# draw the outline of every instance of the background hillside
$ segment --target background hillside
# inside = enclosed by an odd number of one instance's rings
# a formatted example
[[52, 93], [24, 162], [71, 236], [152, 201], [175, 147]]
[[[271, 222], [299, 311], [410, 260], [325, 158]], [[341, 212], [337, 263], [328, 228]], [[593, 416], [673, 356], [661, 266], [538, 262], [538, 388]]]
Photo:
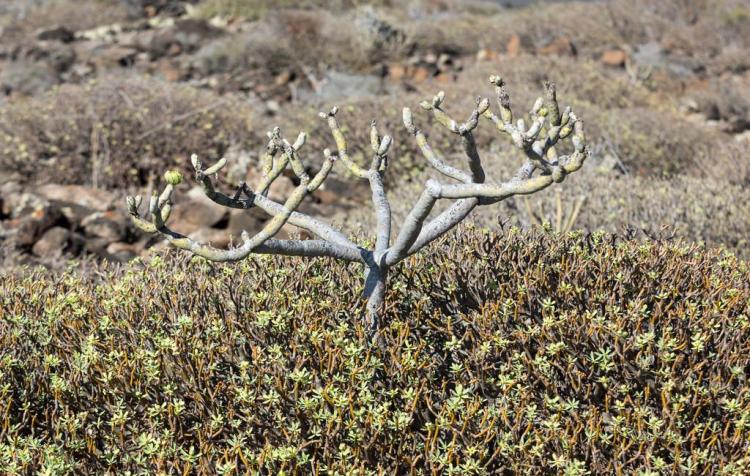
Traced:
[[[129, 227], [122, 204], [124, 195], [159, 187], [163, 171], [177, 166], [192, 175], [188, 157], [194, 152], [208, 159], [228, 156], [231, 172], [221, 177], [228, 188], [246, 178], [251, 186], [258, 180], [257, 161], [265, 146], [265, 132], [277, 124], [290, 135], [308, 131], [307, 165], [320, 164], [322, 148], [332, 146], [331, 135], [316, 113], [338, 103], [355, 158], [365, 158], [371, 119], [396, 138], [386, 184], [401, 217], [430, 174], [401, 122], [399, 110], [446, 90], [448, 112], [460, 117], [468, 113], [476, 95], [492, 96], [486, 77], [501, 73], [506, 79], [517, 111], [528, 109], [547, 78], [558, 82], [562, 104], [571, 104], [585, 122], [592, 155], [584, 170], [561, 186], [563, 225], [578, 202], [585, 199], [573, 227], [651, 237], [669, 225], [669, 234], [713, 245], [724, 245], [745, 257], [750, 226], [748, 138], [750, 6], [741, 0], [702, 0], [567, 2], [532, 2], [520, 9], [499, 1], [414, 0], [410, 2], [214, 0], [195, 2], [167, 0], [11, 0], [0, 6], [0, 234], [5, 268], [24, 263], [60, 266], [69, 256], [125, 261], [155, 244]], [[177, 192], [176, 230], [222, 245], [243, 229], [256, 230], [267, 217], [229, 214], [200, 201], [189, 179]], [[370, 228], [368, 184], [351, 180], [337, 166], [334, 175], [304, 208], [354, 231]], [[473, 215], [481, 224], [494, 225], [501, 219], [525, 228], [546, 220], [556, 224], [557, 196], [551, 191], [523, 200], [509, 200]], [[506, 179], [520, 159], [506, 141], [484, 123], [476, 133], [489, 175]], [[460, 151], [460, 144], [418, 112], [416, 120], [449, 160]], [[293, 185], [291, 177], [271, 191], [284, 198]]]

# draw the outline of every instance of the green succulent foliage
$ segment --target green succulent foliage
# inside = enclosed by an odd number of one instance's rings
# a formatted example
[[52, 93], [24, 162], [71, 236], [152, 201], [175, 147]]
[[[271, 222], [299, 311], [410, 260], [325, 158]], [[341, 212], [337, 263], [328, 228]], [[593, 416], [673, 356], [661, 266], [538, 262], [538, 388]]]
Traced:
[[750, 270], [747, 263], [726, 252], [673, 242], [620, 241], [609, 235], [507, 233], [500, 235], [464, 227], [413, 258], [392, 277], [380, 346], [369, 346], [365, 331], [354, 324], [365, 305], [350, 298], [361, 284], [356, 267], [327, 260], [260, 256], [235, 264], [211, 264], [176, 253], [160, 255], [123, 267], [103, 267], [87, 275], [74, 271], [55, 276], [37, 269], [0, 277], [0, 466], [6, 474], [430, 474], [746, 474], [750, 467], [750, 348]]
[[181, 173], [176, 170], [172, 170], [165, 172], [164, 177], [165, 182], [169, 185], [175, 186], [180, 184], [183, 178]]

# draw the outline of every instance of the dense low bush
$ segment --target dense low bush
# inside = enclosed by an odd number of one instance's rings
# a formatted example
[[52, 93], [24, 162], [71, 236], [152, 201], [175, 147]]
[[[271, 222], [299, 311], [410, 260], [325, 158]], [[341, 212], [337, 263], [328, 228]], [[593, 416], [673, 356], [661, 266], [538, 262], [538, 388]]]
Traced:
[[123, 187], [146, 184], [149, 174], [167, 167], [190, 167], [187, 157], [197, 151], [212, 157], [219, 156], [233, 144], [246, 140], [251, 127], [251, 109], [244, 103], [228, 96], [222, 97], [184, 85], [177, 85], [147, 77], [131, 75], [105, 77], [84, 85], [65, 85], [47, 94], [6, 104], [0, 110], [0, 168], [19, 173], [24, 179], [34, 182], [81, 183], [109, 187]]
[[100, 268], [85, 274], [72, 271], [59, 276], [40, 271], [0, 277], [0, 464], [8, 473], [83, 474], [161, 473], [234, 474], [257, 471], [272, 474], [735, 474], [750, 471], [750, 320], [750, 268], [727, 252], [668, 242], [624, 242], [607, 235], [533, 235], [510, 231], [504, 236], [468, 229], [442, 240], [394, 273], [380, 346], [369, 347], [357, 321], [364, 303], [352, 300], [362, 286], [357, 268], [329, 261], [258, 257], [237, 264], [214, 265], [173, 255], [157, 256], [126, 268]]
[[[594, 170], [584, 169], [579, 175], [569, 178], [559, 190], [542, 192], [531, 197], [516, 197], [505, 201], [494, 207], [477, 208], [470, 217], [477, 225], [495, 227], [499, 221], [527, 229], [530, 225], [548, 222], [553, 229], [558, 221], [557, 192], [561, 198], [560, 218], [563, 223], [574, 217], [573, 228], [589, 231], [602, 230], [613, 233], [623, 233], [626, 229], [640, 237], [661, 235], [662, 231], [683, 240], [714, 246], [723, 246], [744, 259], [750, 257], [749, 237], [750, 231], [750, 189], [715, 180], [680, 177], [669, 179], [645, 178], [621, 175], [613, 171], [605, 172], [596, 170], [597, 165], [592, 161], [590, 165]], [[415, 184], [408, 187], [400, 187], [392, 191], [393, 212], [397, 219], [406, 218], [410, 204], [420, 188]], [[371, 229], [374, 221], [370, 210], [355, 210], [350, 222], [360, 224], [363, 229]], [[585, 199], [577, 215], [571, 216], [577, 201]], [[490, 161], [486, 170], [494, 170]]]

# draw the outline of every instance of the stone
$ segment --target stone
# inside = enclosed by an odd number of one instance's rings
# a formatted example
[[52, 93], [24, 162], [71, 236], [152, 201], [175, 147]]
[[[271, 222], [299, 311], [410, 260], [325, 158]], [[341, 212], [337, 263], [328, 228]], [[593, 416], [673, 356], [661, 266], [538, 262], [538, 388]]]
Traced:
[[438, 56], [436, 53], [432, 52], [428, 52], [423, 56], [422, 61], [423, 62], [432, 65], [436, 65], [438, 61]]
[[26, 59], [9, 62], [0, 67], [0, 92], [6, 95], [19, 95], [28, 96], [47, 91], [59, 81], [53, 70], [44, 61], [33, 61]]
[[252, 213], [252, 211], [257, 209], [257, 207], [253, 207], [252, 209], [248, 210], [233, 209], [230, 213], [226, 233], [234, 238], [235, 242], [240, 239], [242, 232], [245, 231], [252, 235], [256, 233], [262, 228], [264, 222], [270, 217], [264, 213], [261, 215], [257, 213]]
[[49, 205], [49, 201], [44, 198], [32, 193], [24, 192], [19, 184], [15, 183], [11, 183], [0, 187], [0, 194], [3, 198], [2, 208], [0, 210], [0, 214], [13, 218], [24, 217], [35, 210]]
[[397, 63], [393, 63], [388, 65], [387, 70], [388, 78], [393, 81], [399, 81], [405, 78], [407, 73], [407, 68], [402, 64]]
[[242, 148], [241, 144], [237, 143], [238, 144], [232, 144], [224, 154], [224, 156], [227, 160], [228, 163], [226, 167], [227, 174], [226, 179], [230, 184], [238, 184], [239, 182], [248, 180], [248, 176], [254, 161], [252, 155], [246, 150]]
[[513, 57], [518, 56], [521, 52], [521, 37], [517, 34], [513, 34], [506, 46], [506, 51], [507, 55]]
[[173, 61], [166, 58], [158, 61], [156, 66], [156, 70], [161, 77], [170, 82], [174, 82], [178, 81], [182, 78], [183, 72], [179, 66]]
[[477, 53], [477, 61], [492, 61], [496, 60], [498, 56], [495, 51], [487, 48], [481, 48]]
[[430, 71], [426, 67], [420, 66], [414, 69], [411, 76], [414, 81], [418, 82], [422, 82], [428, 79], [431, 75]]
[[93, 210], [102, 212], [112, 209], [115, 201], [112, 193], [106, 191], [78, 185], [45, 184], [36, 189], [37, 194], [49, 200], [80, 205]]
[[222, 30], [213, 26], [208, 21], [192, 18], [182, 20], [178, 20], [171, 26], [165, 28], [155, 34], [150, 43], [149, 48], [149, 52], [154, 59], [166, 56], [172, 56], [186, 52], [192, 52], [204, 44], [208, 40], [217, 38], [223, 34]]
[[617, 49], [612, 50], [608, 50], [604, 51], [601, 57], [601, 62], [608, 66], [617, 67], [623, 67], [627, 59], [627, 55], [625, 51]]
[[24, 216], [17, 219], [17, 227], [15, 235], [15, 241], [18, 246], [25, 247], [30, 247], [48, 230], [54, 226], [59, 224], [63, 221], [63, 216], [59, 208], [51, 204], [47, 204], [36, 209]]
[[66, 27], [62, 26], [55, 26], [49, 28], [43, 29], [38, 31], [36, 35], [38, 40], [49, 41], [59, 41], [65, 43], [72, 42], [75, 38], [74, 32]]
[[97, 70], [102, 70], [117, 67], [127, 67], [132, 66], [135, 62], [138, 51], [136, 48], [130, 46], [116, 45], [105, 45], [101, 47], [89, 50], [88, 55], [88, 62], [94, 66]]
[[268, 194], [268, 198], [279, 203], [284, 203], [291, 194], [295, 187], [291, 179], [284, 175], [282, 175], [275, 180], [274, 180], [269, 188]]
[[32, 247], [32, 251], [36, 256], [54, 258], [61, 257], [68, 247], [70, 236], [70, 231], [64, 227], [54, 226], [42, 234], [40, 238], [36, 241]]
[[26, 57], [31, 60], [43, 62], [53, 73], [58, 75], [64, 73], [70, 69], [77, 60], [77, 55], [76, 51], [72, 46], [55, 42], [39, 42], [26, 51]]
[[666, 57], [663, 47], [657, 42], [653, 41], [636, 46], [633, 56], [634, 63], [646, 67], [663, 67], [666, 62]]
[[337, 200], [339, 204], [343, 201], [351, 201], [359, 203], [363, 203], [363, 201], [368, 201], [371, 193], [369, 186], [366, 181], [355, 181], [339, 178], [331, 173], [319, 190], [324, 190], [332, 193], [339, 197]]
[[226, 220], [228, 216], [228, 209], [219, 205], [208, 199], [200, 188], [193, 188], [187, 195], [187, 200], [181, 200], [174, 204], [168, 223], [169, 227], [182, 234], [189, 234], [202, 228], [211, 228]]
[[96, 212], [88, 216], [82, 220], [81, 225], [86, 235], [90, 237], [101, 238], [110, 242], [121, 241], [127, 235], [127, 227], [124, 222], [124, 218], [119, 212], [111, 211], [105, 212]]
[[324, 205], [340, 204], [342, 201], [342, 197], [337, 193], [329, 189], [326, 189], [321, 187], [313, 193], [313, 198], [317, 200], [320, 203]]
[[543, 47], [539, 49], [539, 53], [543, 55], [568, 56], [577, 56], [577, 49], [571, 40], [566, 37], [559, 37]]
[[435, 75], [435, 80], [439, 83], [448, 83], [454, 80], [454, 79], [453, 75], [448, 74], [444, 73], [439, 73], [436, 77]]
[[355, 74], [333, 71], [329, 71], [324, 79], [322, 80], [318, 91], [304, 90], [299, 90], [299, 99], [304, 102], [328, 102], [345, 100], [349, 101], [355, 98], [371, 97], [379, 94], [383, 90], [383, 85], [381, 79], [374, 75], [365, 75]]
[[277, 75], [274, 79], [274, 84], [277, 86], [283, 86], [289, 83], [293, 78], [292, 72], [287, 69]]
[[442, 70], [452, 66], [454, 63], [453, 58], [454, 57], [446, 53], [442, 53], [438, 56], [437, 63], [438, 67]]
[[111, 242], [105, 238], [93, 237], [86, 238], [76, 234], [73, 239], [82, 243], [82, 249], [87, 253], [100, 257], [107, 258], [107, 248]]
[[289, 224], [285, 224], [274, 238], [279, 239], [296, 239], [305, 240], [314, 238], [313, 234], [308, 231], [295, 226]]
[[[188, 235], [189, 238], [203, 244], [207, 244], [217, 248], [225, 249], [229, 246], [230, 240], [229, 234], [225, 230], [221, 230], [210, 228], [201, 228]], [[235, 244], [241, 244], [241, 240], [238, 236], [234, 241]]]
[[76, 227], [87, 217], [96, 212], [95, 210], [84, 206], [72, 203], [53, 201], [50, 202], [58, 206], [65, 218], [72, 227]]

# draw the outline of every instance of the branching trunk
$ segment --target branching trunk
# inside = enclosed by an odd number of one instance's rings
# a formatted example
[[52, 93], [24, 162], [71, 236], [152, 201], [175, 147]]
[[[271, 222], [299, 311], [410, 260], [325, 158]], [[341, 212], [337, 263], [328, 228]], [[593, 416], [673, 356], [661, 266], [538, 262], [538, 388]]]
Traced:
[[[467, 217], [475, 207], [492, 204], [515, 195], [529, 195], [564, 180], [566, 176], [580, 169], [587, 156], [582, 123], [568, 107], [561, 112], [553, 83], [545, 83], [545, 95], [537, 99], [530, 111], [528, 129], [524, 119], [513, 120], [509, 96], [502, 78], [493, 75], [489, 81], [495, 86], [500, 116], [490, 110], [489, 100], [480, 97], [466, 122], [458, 123], [441, 108], [446, 96], [442, 91], [430, 101], [421, 102], [421, 107], [431, 113], [435, 121], [460, 137], [468, 163], [468, 172], [449, 164], [430, 147], [425, 134], [414, 125], [411, 109], [403, 108], [403, 124], [416, 139], [417, 145], [429, 164], [444, 176], [458, 183], [444, 184], [435, 180], [428, 180], [422, 193], [405, 219], [392, 243], [392, 216], [383, 183], [389, 159], [388, 154], [392, 141], [390, 135], [381, 137], [373, 120], [370, 131], [372, 158], [369, 168], [362, 167], [349, 157], [346, 140], [337, 120], [338, 108], [319, 115], [328, 123], [338, 152], [324, 151], [325, 161], [314, 178], [309, 176], [298, 153], [305, 143], [306, 136], [301, 132], [293, 144], [282, 137], [278, 127], [268, 133], [269, 140], [266, 152], [261, 160], [262, 178], [253, 190], [243, 181], [232, 195], [219, 193], [214, 186], [215, 175], [227, 164], [225, 158], [205, 170], [196, 155], [191, 158], [197, 178], [207, 197], [219, 205], [240, 209], [259, 208], [271, 216], [262, 229], [252, 237], [244, 231], [241, 246], [226, 250], [199, 243], [168, 228], [166, 224], [171, 212], [174, 188], [183, 180], [178, 172], [165, 173], [166, 186], [161, 195], [151, 197], [146, 219], [140, 217], [141, 196], [127, 197], [127, 205], [134, 224], [147, 233], [158, 233], [176, 247], [215, 261], [236, 261], [255, 253], [313, 257], [326, 257], [360, 263], [365, 267], [364, 297], [367, 301], [364, 323], [369, 334], [373, 337], [383, 324], [381, 320], [387, 285], [388, 270], [450, 230]], [[375, 246], [371, 250], [361, 247], [328, 224], [296, 211], [303, 199], [322, 185], [337, 160], [341, 161], [354, 178], [369, 180], [377, 223]], [[508, 182], [495, 182], [488, 178], [472, 133], [483, 116], [525, 153], [526, 160]], [[283, 204], [267, 198], [269, 187], [288, 166], [297, 177], [299, 184]], [[273, 238], [287, 222], [317, 235], [317, 240], [279, 240]], [[436, 202], [442, 199], [456, 200], [451, 206], [433, 219], [427, 220]], [[569, 136], [574, 151], [568, 156], [559, 156], [555, 145]]]
[[367, 301], [366, 308], [365, 320], [364, 324], [368, 333], [371, 337], [380, 329], [380, 323], [381, 309], [384, 304], [387, 280], [387, 268], [383, 268], [376, 266], [372, 266], [367, 268], [365, 275], [364, 296]]

